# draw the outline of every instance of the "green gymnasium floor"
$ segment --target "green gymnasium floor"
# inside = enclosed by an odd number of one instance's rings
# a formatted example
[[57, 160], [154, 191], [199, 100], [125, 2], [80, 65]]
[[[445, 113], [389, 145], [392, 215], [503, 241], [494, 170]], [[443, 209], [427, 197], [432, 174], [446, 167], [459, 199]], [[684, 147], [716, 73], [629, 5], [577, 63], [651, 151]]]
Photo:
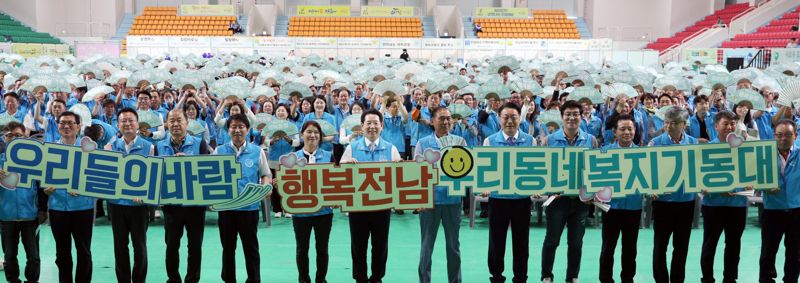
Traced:
[[[263, 282], [296, 282], [295, 249], [291, 219], [282, 218], [273, 220], [273, 225], [269, 229], [262, 221], [259, 231], [262, 278]], [[418, 282], [417, 269], [419, 253], [419, 223], [416, 214], [392, 215], [388, 269], [384, 282]], [[463, 282], [487, 282], [489, 274], [487, 264], [488, 224], [486, 219], [478, 219], [474, 230], [469, 229], [468, 218], [462, 218], [461, 242]], [[349, 242], [349, 228], [346, 215], [336, 213], [330, 244], [330, 264], [328, 282], [352, 282]], [[100, 218], [95, 228], [92, 246], [94, 265], [93, 282], [115, 282], [113, 249], [110, 223], [104, 218]], [[751, 208], [747, 227], [743, 237], [739, 277], [739, 282], [757, 282], [760, 247], [760, 229], [755, 226], [757, 217], [756, 210]], [[221, 259], [221, 249], [215, 213], [208, 213], [203, 248], [202, 277], [201, 282], [220, 282]], [[148, 231], [149, 261], [148, 282], [165, 282], [164, 257], [165, 248], [162, 221], [158, 220]], [[580, 282], [597, 282], [601, 237], [600, 228], [587, 227], [580, 277]], [[639, 234], [636, 282], [652, 282], [652, 229], [642, 229]], [[42, 267], [41, 282], [57, 282], [57, 270], [55, 264], [55, 248], [49, 226], [43, 226], [40, 233]], [[529, 268], [529, 282], [539, 282], [541, 248], [545, 231], [543, 227], [532, 223], [531, 230]], [[698, 282], [701, 276], [699, 262], [702, 239], [702, 229], [695, 229], [692, 233], [687, 269], [687, 282]], [[443, 233], [441, 229], [434, 255], [433, 282], [446, 282], [446, 263], [443, 242]], [[557, 254], [555, 269], [556, 282], [563, 282], [566, 268], [566, 232]], [[242, 283], [246, 277], [241, 250], [237, 252], [237, 279]], [[717, 278], [721, 282], [723, 246], [719, 245], [715, 263]], [[511, 279], [511, 242], [508, 241], [505, 276]], [[777, 256], [779, 279], [782, 275], [783, 252], [782, 247]], [[619, 245], [615, 262], [615, 279], [619, 281]], [[185, 237], [182, 251], [181, 274], [185, 275]], [[312, 280], [314, 268], [313, 243], [311, 252]], [[21, 248], [20, 260], [24, 263], [24, 255]], [[590, 226], [594, 219], [589, 219]]]

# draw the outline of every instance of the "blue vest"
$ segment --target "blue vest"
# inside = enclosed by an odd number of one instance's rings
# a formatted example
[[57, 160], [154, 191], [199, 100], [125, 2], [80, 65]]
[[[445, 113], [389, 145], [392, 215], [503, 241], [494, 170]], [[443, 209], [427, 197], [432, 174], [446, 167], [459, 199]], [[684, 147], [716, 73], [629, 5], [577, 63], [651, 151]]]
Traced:
[[116, 128], [118, 128], [118, 120], [117, 116], [107, 117], [109, 116], [104, 115], [100, 115], [99, 118], [99, 120], [111, 125]]
[[47, 126], [44, 134], [45, 142], [53, 143], [61, 139], [60, 133], [58, 131], [58, 125], [56, 119], [51, 115], [47, 115], [46, 120], [47, 118]]
[[473, 127], [478, 129], [477, 120], [472, 116], [463, 119], [467, 119], [467, 123], [469, 124], [469, 127], [464, 125], [460, 122], [455, 123], [450, 133], [457, 136], [464, 138], [468, 147], [480, 146], [479, 133], [473, 136], [471, 129]]
[[[111, 143], [111, 151], [121, 152], [126, 155], [133, 154], [141, 155], [146, 157], [150, 155], [150, 148], [154, 145], [146, 140], [138, 136], [131, 147], [130, 151], [127, 151], [123, 138], [116, 139], [115, 141]], [[109, 200], [107, 201], [112, 204], [130, 206], [138, 206], [141, 205], [136, 203], [131, 200], [117, 199]]]
[[[434, 186], [433, 191], [434, 192], [433, 197], [435, 205], [441, 205], [460, 204], [462, 199], [461, 196], [449, 196], [447, 186]], [[435, 133], [423, 138], [418, 141], [416, 150], [424, 153], [424, 150], [429, 148], [437, 151], [441, 149], [437, 140]], [[433, 166], [438, 169], [438, 162]]]
[[[16, 190], [8, 190], [4, 188], [0, 188], [0, 221], [10, 221], [31, 220], [36, 219], [38, 211], [38, 182], [34, 182], [32, 188], [25, 188], [17, 187]], [[5, 153], [0, 153], [0, 167], [3, 167], [5, 160], [6, 160]]]
[[[248, 183], [260, 184], [259, 167], [260, 155], [262, 151], [261, 148], [254, 144], [245, 141], [243, 152], [236, 157], [236, 161], [241, 165], [242, 178], [238, 180], [238, 184], [237, 188], [239, 193], [243, 193], [242, 192]], [[216, 148], [216, 155], [236, 155], [237, 151], [231, 143], [226, 143]], [[237, 211], [252, 211], [259, 210], [260, 203], [255, 203], [250, 205], [236, 210]], [[264, 166], [268, 166], [265, 163]]]
[[[316, 160], [316, 164], [327, 163], [331, 163], [332, 159], [332, 153], [318, 148], [314, 155]], [[317, 216], [331, 214], [333, 213], [333, 208], [325, 206], [320, 209], [319, 211], [312, 213], [298, 214], [294, 214], [293, 217], [301, 217], [299, 218]], [[298, 159], [305, 158], [303, 150], [299, 150], [299, 151], [294, 152]]]
[[123, 94], [119, 94], [123, 96], [122, 97], [120, 103], [120, 109], [129, 108], [136, 109], [137, 107], [137, 97], [133, 96], [130, 97], [132, 98], [128, 98]]
[[[692, 201], [696, 198], [696, 193], [685, 193], [683, 185], [677, 191], [669, 194], [663, 194], [658, 196], [658, 201], [673, 202], [687, 202]], [[651, 142], [653, 146], [664, 146], [675, 145], [667, 132], [666, 132], [654, 138]], [[694, 137], [684, 134], [680, 144], [684, 145], [689, 144], [697, 144], [698, 142]]]
[[[62, 211], [77, 211], [93, 209], [95, 204], [95, 198], [83, 196], [73, 196], [68, 193], [66, 189], [57, 189], [54, 193], [49, 196], [48, 203], [49, 210]], [[80, 139], [76, 139], [74, 146], [80, 146]], [[63, 144], [60, 139], [57, 144]]]
[[[747, 207], [747, 197], [743, 196], [727, 196], [727, 193], [712, 193], [704, 196], [702, 201], [702, 205], [707, 206], [720, 207], [718, 206], [731, 207]], [[719, 138], [715, 138], [709, 142], [710, 144], [715, 143], [719, 143]], [[736, 192], [743, 191], [743, 188], [737, 188], [731, 191]]]
[[[553, 147], [566, 147], [570, 146], [564, 133], [562, 128], [551, 134], [547, 138], [548, 146]], [[578, 129], [578, 135], [573, 146], [577, 147], [592, 148], [594, 141], [594, 137], [585, 131]]]
[[[199, 155], [200, 151], [200, 140], [187, 134], [184, 139], [184, 142], [179, 151], [187, 155]], [[158, 156], [174, 156], [176, 152], [173, 149], [171, 145], [171, 139], [168, 135], [166, 138], [158, 142], [156, 145]]]
[[95, 124], [102, 126], [104, 131], [104, 135], [97, 141], [95, 142], [98, 144], [98, 148], [103, 148], [113, 139], [117, 136], [117, 132], [118, 132], [117, 128], [116, 128], [111, 125], [101, 121], [102, 120], [94, 119], [93, 118], [92, 123]]
[[[787, 160], [786, 168], [784, 172], [779, 174], [779, 190], [776, 194], [764, 193], [764, 209], [775, 210], [785, 210], [789, 209], [800, 208], [800, 164], [798, 164], [800, 157], [800, 148], [795, 148], [791, 151]], [[776, 169], [780, 171], [780, 167]]]
[[[533, 146], [534, 138], [531, 136], [521, 131], [518, 131], [518, 136], [516, 141], [514, 145], [510, 145], [504, 137], [503, 132], [498, 132], [491, 135], [487, 138], [489, 142], [489, 146]], [[499, 194], [496, 192], [490, 192], [490, 198], [503, 199], [521, 199], [528, 198], [531, 197], [527, 195], [507, 194]]]
[[773, 107], [771, 111], [762, 111], [762, 115], [757, 119], [753, 119], [757, 127], [759, 132], [759, 136], [761, 140], [774, 140], [774, 130], [772, 124], [772, 119], [777, 112], [777, 108]]
[[352, 152], [352, 156], [356, 161], [363, 162], [384, 162], [392, 160], [391, 151], [393, 145], [387, 141], [383, 139], [379, 139], [379, 142], [375, 150], [371, 152], [366, 144], [366, 140], [363, 136], [353, 142], [350, 146]]
[[402, 120], [402, 116], [398, 116], [392, 117], [384, 116], [384, 123], [383, 128], [381, 134], [381, 138], [388, 141], [398, 149], [398, 152], [402, 153], [405, 152], [405, 145], [404, 132], [405, 128]]
[[[701, 129], [700, 128], [700, 123], [696, 115], [690, 116], [686, 131], [688, 135], [698, 139], [700, 138]], [[714, 120], [714, 116], [710, 113], [706, 113], [705, 117], [703, 119], [705, 123], [706, 130], [708, 134], [709, 140], [714, 139], [718, 135], [716, 131]]]
[[[617, 198], [612, 198], [610, 203], [611, 209], [618, 210], [642, 210], [642, 197], [637, 191], [636, 193]], [[621, 148], [617, 141], [604, 148], [608, 149], [614, 149]], [[633, 148], [638, 147], [637, 145], [633, 144], [629, 147]]]
[[420, 120], [426, 120], [430, 123], [427, 126], [420, 123], [418, 123], [416, 131], [416, 135], [412, 135], [413, 139], [411, 144], [415, 144], [421, 139], [428, 136], [433, 133], [433, 127], [430, 125], [432, 124], [430, 110], [428, 107], [422, 107], [420, 110]]
[[581, 118], [580, 129], [585, 132], [589, 133], [591, 135], [596, 137], [600, 137], [601, 136], [602, 126], [602, 121], [599, 117], [593, 116], [591, 116], [591, 121], [586, 123], [586, 119]]
[[500, 126], [497, 114], [496, 112], [489, 113], [485, 123], [480, 123], [480, 131], [481, 137], [486, 138], [500, 131]]

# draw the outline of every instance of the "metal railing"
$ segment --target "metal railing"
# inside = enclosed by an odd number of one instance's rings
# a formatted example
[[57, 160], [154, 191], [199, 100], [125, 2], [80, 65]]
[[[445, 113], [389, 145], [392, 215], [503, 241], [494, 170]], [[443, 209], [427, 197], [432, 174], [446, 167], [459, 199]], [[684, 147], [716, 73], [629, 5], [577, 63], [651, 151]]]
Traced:
[[749, 62], [745, 62], [746, 64], [745, 68], [754, 67], [760, 69], [766, 69], [770, 65], [771, 57], [771, 49], [760, 49], [753, 57]]

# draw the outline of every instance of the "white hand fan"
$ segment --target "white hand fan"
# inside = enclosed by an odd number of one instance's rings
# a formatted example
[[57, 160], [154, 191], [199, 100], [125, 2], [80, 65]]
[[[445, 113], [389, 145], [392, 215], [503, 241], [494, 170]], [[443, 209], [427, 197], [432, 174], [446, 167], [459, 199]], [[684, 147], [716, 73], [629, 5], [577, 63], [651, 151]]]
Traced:
[[777, 80], [781, 88], [778, 98], [775, 102], [780, 105], [791, 107], [793, 101], [800, 99], [800, 79], [785, 77]]

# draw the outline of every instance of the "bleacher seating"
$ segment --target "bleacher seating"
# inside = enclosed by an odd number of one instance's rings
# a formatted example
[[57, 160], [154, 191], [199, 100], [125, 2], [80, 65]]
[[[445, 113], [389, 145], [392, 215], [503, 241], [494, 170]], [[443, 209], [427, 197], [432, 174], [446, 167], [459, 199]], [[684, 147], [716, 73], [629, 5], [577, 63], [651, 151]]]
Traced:
[[790, 40], [794, 38], [800, 40], [800, 32], [791, 30], [793, 27], [797, 27], [800, 16], [800, 6], [795, 9], [786, 13], [778, 19], [773, 20], [765, 26], [758, 28], [755, 32], [748, 34], [737, 34], [732, 40], [725, 42], [720, 46], [723, 48], [781, 48], [786, 47]]
[[711, 27], [716, 24], [718, 18], [727, 25], [730, 24], [731, 20], [738, 15], [749, 10], [749, 4], [747, 3], [729, 5], [722, 9], [716, 11], [712, 14], [707, 16], [701, 20], [696, 22], [682, 31], [677, 33], [670, 37], [664, 38], [659, 38], [654, 42], [648, 44], [645, 48], [660, 51], [667, 49], [674, 45], [679, 44], [685, 39], [707, 27]]
[[482, 31], [477, 33], [478, 38], [536, 38], [559, 39], [579, 39], [580, 35], [573, 20], [567, 18], [564, 10], [532, 10], [533, 17], [525, 19], [485, 18], [476, 18], [475, 23], [481, 25]]
[[129, 35], [180, 35], [203, 36], [229, 36], [233, 34], [233, 31], [229, 30], [230, 23], [236, 20], [236, 16], [177, 16], [177, 7], [160, 7], [145, 7], [143, 14], [136, 17], [131, 28]]
[[292, 16], [289, 21], [289, 28], [288, 35], [294, 37], [423, 37], [421, 18], [384, 18], [362, 17], [308, 17]]
[[10, 42], [23, 43], [55, 44], [61, 44], [62, 42], [58, 39], [47, 33], [42, 33], [34, 31], [30, 28], [15, 20], [6, 14], [0, 13], [0, 42], [6, 42], [6, 36], [10, 37]]

